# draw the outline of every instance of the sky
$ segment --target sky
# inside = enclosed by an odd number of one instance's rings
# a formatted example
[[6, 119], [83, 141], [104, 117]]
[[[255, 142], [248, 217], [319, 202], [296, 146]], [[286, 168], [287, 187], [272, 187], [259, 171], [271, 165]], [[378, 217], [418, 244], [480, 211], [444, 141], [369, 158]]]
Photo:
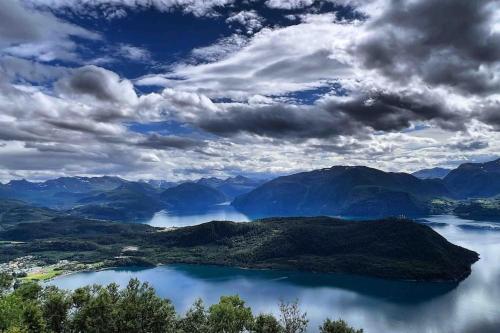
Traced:
[[498, 158], [500, 148], [500, 2], [492, 0], [60, 0], [0, 0], [0, 181], [22, 178], [40, 180], [62, 176], [86, 176], [115, 175], [130, 179], [163, 179], [174, 181], [210, 176], [224, 177], [238, 175], [268, 177], [339, 165], [364, 165], [390, 171], [410, 171], [437, 166], [454, 167], [464, 162], [480, 162]]

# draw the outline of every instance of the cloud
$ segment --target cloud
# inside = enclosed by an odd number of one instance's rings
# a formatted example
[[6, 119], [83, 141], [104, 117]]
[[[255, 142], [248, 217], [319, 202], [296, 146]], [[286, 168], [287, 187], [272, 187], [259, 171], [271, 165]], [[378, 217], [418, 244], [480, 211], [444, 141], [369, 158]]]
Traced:
[[488, 147], [489, 147], [489, 143], [486, 141], [468, 141], [464, 142], [460, 142], [452, 144], [449, 144], [448, 147], [462, 151], [472, 151], [484, 149]]
[[118, 54], [126, 59], [138, 62], [145, 62], [150, 60], [151, 59], [151, 55], [149, 51], [143, 48], [142, 48], [127, 44], [120, 44], [118, 50]]
[[233, 136], [242, 133], [247, 133], [262, 136], [277, 138], [289, 138], [326, 137], [338, 134], [343, 130], [339, 120], [331, 117], [327, 112], [317, 109], [311, 109], [281, 104], [260, 106], [238, 105], [229, 107], [226, 111], [217, 112], [203, 116], [196, 120], [196, 125], [209, 132], [222, 136]]
[[288, 10], [302, 8], [310, 6], [316, 1], [314, 0], [267, 0], [266, 5], [271, 8], [288, 9]]
[[175, 136], [163, 136], [156, 134], [152, 134], [148, 136], [147, 135], [146, 139], [140, 141], [136, 144], [139, 146], [155, 149], [161, 149], [159, 150], [170, 149], [189, 149], [203, 147], [207, 146], [206, 142], [200, 141], [185, 137]]
[[[351, 1], [343, 4], [354, 5], [366, 18], [362, 20], [338, 20], [333, 14], [306, 14], [301, 24], [280, 28], [266, 28], [254, 35], [240, 48], [208, 63], [194, 64], [179, 63], [169, 74], [145, 76], [135, 82], [139, 85], [158, 84], [182, 91], [205, 95], [213, 99], [230, 99], [244, 104], [257, 94], [286, 101], [287, 94], [302, 93], [337, 83], [341, 91], [328, 91], [314, 111], [307, 110], [307, 118], [317, 117], [323, 122], [326, 111], [331, 114], [330, 124], [341, 124], [343, 131], [335, 125], [330, 131], [312, 130], [307, 135], [294, 120], [307, 124], [315, 123], [314, 119], [303, 119], [292, 106], [262, 108], [238, 107], [199, 118], [203, 129], [224, 135], [244, 132], [272, 137], [271, 128], [276, 128], [278, 137], [282, 137], [283, 131], [293, 134], [296, 128], [299, 137], [334, 136], [339, 133], [363, 131], [367, 128], [378, 131], [396, 131], [411, 127], [414, 123], [424, 121], [448, 130], [464, 129], [474, 118], [490, 124], [499, 123], [496, 115], [500, 99], [496, 93], [500, 79], [499, 32], [493, 19], [499, 15], [500, 9], [493, 1], [484, 0], [475, 2], [445, 0], [436, 5], [434, 1], [424, 0], [404, 1], [374, 0], [362, 2]], [[281, 7], [285, 3], [269, 1], [267, 5]], [[287, 3], [293, 7], [308, 5], [302, 2]], [[453, 13], [449, 20], [443, 20], [444, 13]], [[270, 120], [283, 126], [267, 125], [265, 121]], [[248, 124], [240, 124], [237, 119], [245, 119]], [[463, 20], [459, 17], [471, 13]], [[223, 129], [225, 123], [232, 125]]]
[[232, 36], [226, 37], [221, 38], [215, 43], [208, 46], [199, 47], [192, 50], [190, 55], [192, 59], [188, 60], [196, 63], [203, 62], [213, 62], [221, 60], [227, 56], [241, 49], [248, 42], [248, 38], [242, 35], [237, 34], [233, 34]]
[[232, 4], [234, 0], [144, 0], [123, 1], [109, 0], [21, 0], [32, 6], [44, 8], [45, 7], [58, 10], [69, 10], [81, 13], [92, 13], [92, 8], [100, 8], [100, 11], [108, 15], [113, 14], [112, 16], [123, 17], [122, 9], [137, 10], [141, 10], [151, 8], [161, 11], [170, 11], [174, 9], [179, 9], [185, 12], [198, 16], [215, 15], [215, 9], [226, 5]]
[[355, 94], [345, 97], [332, 97], [323, 102], [323, 107], [333, 114], [341, 113], [347, 118], [378, 131], [394, 131], [409, 128], [412, 122], [425, 120], [434, 122], [442, 127], [456, 129], [461, 127], [463, 123], [463, 116], [448, 107], [439, 96], [433, 96], [432, 92], [428, 91], [425, 93], [416, 93], [412, 91], [403, 91], [399, 92], [391, 91], [375, 91], [364, 94]]
[[71, 74], [59, 80], [56, 84], [57, 89], [64, 94], [78, 98], [83, 95], [92, 97], [101, 101], [108, 102], [120, 102], [129, 104], [133, 104], [137, 103], [137, 97], [132, 83], [128, 80], [123, 80], [115, 73], [100, 67], [89, 65], [77, 69], [71, 72]]
[[[161, 75], [148, 75], [136, 81], [137, 85], [145, 85], [156, 84], [193, 92], [201, 93], [213, 98], [231, 98], [239, 100], [244, 100], [253, 95], [282, 95], [292, 92], [328, 85], [330, 80], [335, 80], [349, 74], [352, 69], [345, 56], [345, 48], [350, 42], [347, 38], [356, 33], [355, 26], [345, 24], [341, 25], [336, 25], [326, 21], [315, 21], [287, 27], [272, 29], [266, 28], [255, 34], [247, 44], [230, 54], [215, 62], [191, 65], [183, 63], [173, 68], [172, 73]], [[334, 54], [335, 47], [341, 50]]]
[[437, 2], [430, 0], [406, 1], [389, 0], [382, 2], [383, 13], [367, 22], [367, 33], [353, 51], [356, 55], [360, 56], [365, 67], [374, 69], [393, 80], [406, 81], [416, 76], [428, 84], [450, 86], [464, 93], [479, 94], [491, 93], [498, 90], [500, 82], [498, 71], [500, 63], [500, 31], [493, 29], [499, 9], [496, 1], [488, 0], [471, 1], [463, 0], [445, 0]]
[[249, 11], [241, 11], [232, 15], [226, 19], [226, 22], [230, 24], [238, 23], [245, 28], [247, 34], [252, 34], [259, 30], [263, 27], [263, 19], [254, 9]]
[[[461, 161], [483, 159], [498, 154], [500, 147], [500, 111], [498, 35], [499, 5], [495, 1], [365, 0], [340, 0], [335, 3], [354, 6], [362, 15], [340, 20], [334, 12], [317, 14], [318, 1], [267, 1], [263, 13], [232, 1], [157, 0], [117, 2], [113, 0], [24, 0], [0, 3], [0, 19], [7, 12], [12, 16], [0, 21], [0, 162], [0, 178], [19, 177], [42, 178], [64, 174], [113, 174], [138, 178], [164, 178], [195, 177], [203, 173], [222, 175], [251, 170], [257, 173], [280, 174], [337, 164], [366, 164], [390, 170], [394, 168], [410, 170], [437, 165], [454, 166]], [[96, 66], [77, 66], [85, 54], [76, 39], [97, 40], [102, 36], [64, 21], [66, 15], [101, 17], [96, 11], [102, 9], [104, 16], [122, 17], [133, 10], [154, 9], [164, 11], [180, 10], [197, 15], [214, 15], [225, 4], [218, 19], [240, 27], [246, 32], [221, 37], [212, 44], [195, 47], [187, 57], [168, 67], [159, 67], [164, 59], [126, 39], [107, 44], [107, 53], [97, 62], [118, 72]], [[193, 128], [197, 135], [168, 128], [146, 134], [130, 131], [128, 123], [173, 122]], [[295, 25], [279, 27], [266, 12], [296, 15]], [[123, 63], [144, 69], [144, 75], [136, 80], [121, 76]], [[164, 87], [142, 94], [134, 85], [151, 85]], [[152, 58], [157, 62], [153, 73], [149, 72]], [[313, 96], [307, 105], [296, 102]], [[268, 27], [261, 28], [263, 16]]]
[[0, 1], [0, 50], [4, 53], [21, 57], [38, 59], [41, 61], [50, 61], [59, 58], [68, 60], [78, 58], [78, 55], [74, 52], [77, 46], [72, 40], [73, 37], [95, 40], [101, 38], [99, 34], [69, 23], [63, 21], [47, 11], [38, 11], [26, 7], [18, 0]]

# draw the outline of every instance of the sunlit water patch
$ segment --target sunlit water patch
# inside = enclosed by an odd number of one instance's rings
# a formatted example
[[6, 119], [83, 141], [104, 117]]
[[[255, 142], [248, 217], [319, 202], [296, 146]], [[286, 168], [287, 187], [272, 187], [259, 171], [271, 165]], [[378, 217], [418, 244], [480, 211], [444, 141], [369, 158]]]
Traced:
[[251, 220], [247, 216], [235, 210], [232, 206], [226, 205], [222, 205], [216, 206], [214, 208], [204, 212], [190, 213], [183, 214], [173, 213], [166, 211], [161, 211], [155, 214], [151, 220], [146, 222], [146, 224], [156, 227], [179, 227], [195, 225], [211, 221], [224, 221], [247, 222]]

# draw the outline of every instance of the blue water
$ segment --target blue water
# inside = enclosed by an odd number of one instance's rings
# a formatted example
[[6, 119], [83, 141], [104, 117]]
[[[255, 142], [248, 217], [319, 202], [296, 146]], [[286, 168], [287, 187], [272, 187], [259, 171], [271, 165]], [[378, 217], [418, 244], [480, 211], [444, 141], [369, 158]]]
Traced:
[[209, 304], [216, 302], [221, 295], [238, 294], [251, 305], [255, 313], [264, 312], [277, 313], [277, 304], [280, 299], [289, 300], [297, 299], [310, 320], [309, 331], [316, 332], [319, 324], [326, 317], [345, 319], [354, 326], [364, 328], [367, 333], [409, 332], [455, 333], [500, 332], [500, 224], [465, 220], [450, 216], [434, 216], [427, 219], [435, 230], [452, 242], [476, 251], [481, 254], [481, 260], [474, 264], [471, 276], [459, 284], [451, 283], [417, 283], [385, 280], [345, 275], [332, 275], [292, 272], [246, 270], [223, 267], [179, 265], [164, 266], [150, 269], [121, 269], [75, 274], [55, 279], [51, 282], [60, 287], [70, 289], [93, 283], [107, 284], [114, 281], [123, 286], [132, 276], [150, 282], [161, 296], [171, 299], [179, 312], [185, 311], [197, 297], [201, 297]]

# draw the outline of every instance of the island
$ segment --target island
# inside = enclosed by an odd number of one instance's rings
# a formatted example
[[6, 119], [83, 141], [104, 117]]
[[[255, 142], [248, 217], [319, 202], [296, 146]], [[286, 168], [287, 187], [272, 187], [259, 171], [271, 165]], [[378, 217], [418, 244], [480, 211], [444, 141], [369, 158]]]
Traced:
[[301, 217], [269, 218], [246, 223], [226, 221], [214, 221], [194, 226], [178, 228], [156, 228], [145, 225], [83, 219], [69, 216], [61, 216], [36, 223], [18, 223], [0, 232], [0, 262], [8, 262], [20, 257], [31, 256], [50, 264], [63, 261], [87, 265], [99, 263], [99, 267], [131, 266], [146, 266], [175, 263], [220, 265], [260, 269], [279, 269], [329, 273], [346, 273], [393, 279], [423, 281], [461, 281], [471, 273], [471, 265], [479, 258], [477, 253], [452, 244], [429, 227], [409, 220], [392, 218], [368, 221], [350, 221], [327, 217]]

